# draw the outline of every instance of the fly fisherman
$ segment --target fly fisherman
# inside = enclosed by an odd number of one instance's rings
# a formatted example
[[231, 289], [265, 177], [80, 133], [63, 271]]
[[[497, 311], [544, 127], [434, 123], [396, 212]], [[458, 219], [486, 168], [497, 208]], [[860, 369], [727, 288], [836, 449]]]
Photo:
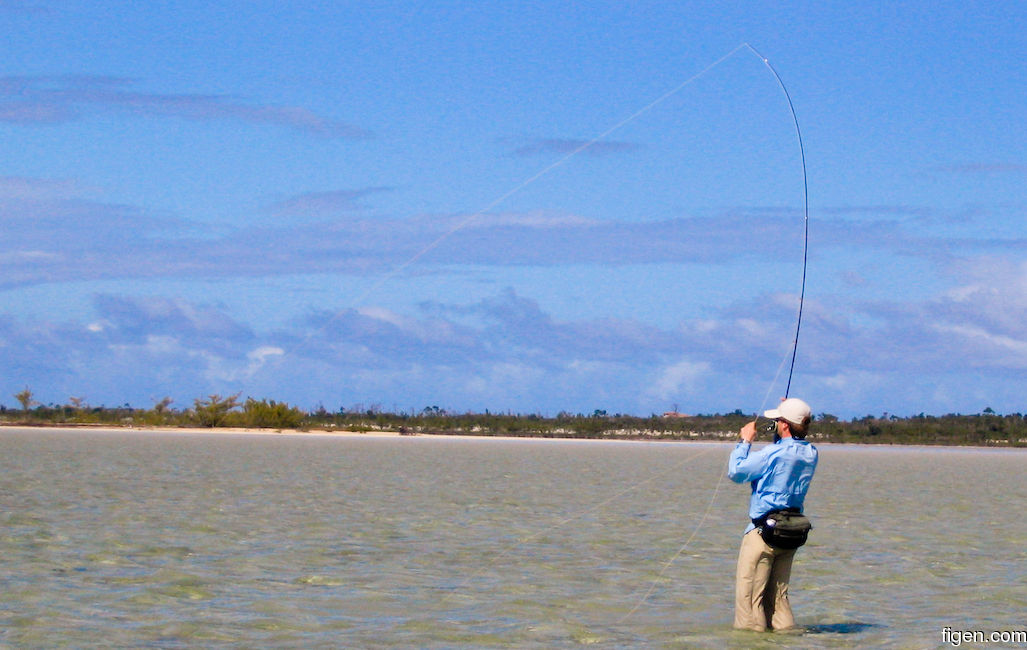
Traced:
[[751, 445], [757, 434], [754, 421], [747, 424], [740, 430], [741, 440], [729, 456], [728, 477], [736, 483], [750, 482], [752, 490], [749, 511], [751, 522], [744, 532], [737, 564], [734, 628], [754, 631], [783, 630], [794, 627], [795, 622], [788, 598], [788, 586], [794, 554], [805, 541], [810, 527], [808, 520], [800, 513], [819, 457], [816, 448], [805, 440], [811, 420], [811, 411], [808, 403], [796, 398], [787, 398], [777, 408], [766, 411], [764, 415], [774, 421], [776, 429], [775, 442], [751, 454]]

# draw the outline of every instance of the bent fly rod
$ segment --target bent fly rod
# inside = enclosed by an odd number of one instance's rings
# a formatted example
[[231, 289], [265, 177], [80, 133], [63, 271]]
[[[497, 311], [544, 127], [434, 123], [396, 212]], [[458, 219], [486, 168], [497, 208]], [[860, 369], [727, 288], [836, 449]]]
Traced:
[[807, 270], [809, 234], [809, 216], [808, 181], [804, 150], [800, 127], [791, 97], [782, 79], [768, 59], [747, 42], [743, 45], [761, 59], [774, 76], [786, 99], [795, 129], [799, 149], [802, 171], [804, 203], [804, 227], [801, 281], [797, 316], [788, 375], [784, 397], [788, 398], [793, 375], [802, 320]]

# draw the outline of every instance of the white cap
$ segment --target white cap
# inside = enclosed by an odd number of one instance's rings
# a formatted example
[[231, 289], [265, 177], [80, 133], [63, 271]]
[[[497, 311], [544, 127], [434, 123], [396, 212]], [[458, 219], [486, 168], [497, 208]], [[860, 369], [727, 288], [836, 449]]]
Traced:
[[781, 402], [778, 408], [765, 411], [764, 416], [770, 419], [783, 419], [792, 424], [801, 425], [811, 417], [811, 407], [804, 401], [797, 398], [788, 398]]

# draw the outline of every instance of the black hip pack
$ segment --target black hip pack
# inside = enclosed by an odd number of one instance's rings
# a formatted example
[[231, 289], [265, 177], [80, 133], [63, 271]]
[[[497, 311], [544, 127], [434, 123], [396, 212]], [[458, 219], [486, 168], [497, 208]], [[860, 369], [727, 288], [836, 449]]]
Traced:
[[770, 546], [781, 549], [795, 549], [806, 543], [809, 532], [812, 527], [811, 521], [796, 508], [789, 508], [770, 512], [757, 519], [752, 520], [764, 541]]

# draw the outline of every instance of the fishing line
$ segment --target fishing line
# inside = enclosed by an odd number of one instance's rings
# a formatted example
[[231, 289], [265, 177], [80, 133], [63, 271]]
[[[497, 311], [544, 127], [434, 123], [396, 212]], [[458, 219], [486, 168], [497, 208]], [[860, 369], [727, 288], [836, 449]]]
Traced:
[[637, 612], [646, 602], [671, 565], [682, 555], [688, 546], [697, 535], [711, 512], [725, 474], [721, 470], [711, 498], [704, 513], [688, 538], [674, 554], [666, 561], [657, 575], [651, 582], [649, 588], [630, 611], [616, 622], [620, 625]]
[[[544, 167], [464, 219], [429, 243], [418, 252], [383, 275], [351, 302], [349, 309], [357, 307], [386, 283], [436, 248], [451, 236], [480, 219], [483, 215], [593, 146], [666, 101], [747, 46], [746, 42], [742, 43], [709, 65], [591, 139]], [[317, 335], [324, 331], [348, 310], [344, 309], [338, 311], [319, 327], [310, 332], [295, 346], [288, 353], [294, 353], [303, 348]]]
[[534, 539], [562, 527], [571, 522], [590, 514], [653, 481], [665, 475], [676, 471], [697, 458], [713, 451], [717, 447], [711, 446], [706, 449], [687, 457], [680, 462], [667, 469], [652, 475], [575, 514], [513, 542], [491, 558], [489, 562], [477, 572], [468, 577], [439, 601], [440, 605], [445, 603], [465, 590], [471, 582], [480, 577], [490, 568], [515, 550]]
[[[702, 528], [713, 508], [726, 472], [721, 471], [715, 484], [713, 492], [703, 514], [690, 535], [681, 546], [664, 564], [656, 576], [651, 582], [648, 589], [631, 610], [617, 621], [618, 625], [623, 623], [637, 612], [648, 600], [665, 574], [670, 568], [685, 551]], [[758, 419], [758, 414], [763, 412], [770, 397], [771, 392], [785, 364], [788, 360], [788, 355], [785, 355], [770, 385], [754, 420]]]
[[783, 369], [788, 362], [789, 358], [790, 352], [786, 352], [774, 375], [773, 380], [769, 383], [767, 391], [754, 418], [759, 416], [759, 414], [763, 412], [770, 398], [770, 395], [777, 383]]
[[[747, 42], [738, 47], [745, 47], [762, 60], [774, 76], [786, 98], [796, 132], [803, 172], [804, 216], [804, 226], [802, 272], [798, 311], [795, 332], [791, 351], [788, 378], [784, 398], [788, 397], [793, 376], [802, 317], [807, 273], [809, 208], [807, 172], [803, 144], [797, 116], [790, 96], [780, 76], [766, 57], [765, 57]], [[670, 567], [683, 553], [695, 537], [711, 512], [725, 474], [721, 472], [705, 511], [692, 533], [673, 556], [666, 562], [645, 593], [631, 610], [619, 620], [618, 624], [622, 623], [638, 611], [651, 595], [659, 582]], [[754, 419], [754, 422], [764, 410], [785, 365], [790, 359], [786, 353], [772, 380]]]

